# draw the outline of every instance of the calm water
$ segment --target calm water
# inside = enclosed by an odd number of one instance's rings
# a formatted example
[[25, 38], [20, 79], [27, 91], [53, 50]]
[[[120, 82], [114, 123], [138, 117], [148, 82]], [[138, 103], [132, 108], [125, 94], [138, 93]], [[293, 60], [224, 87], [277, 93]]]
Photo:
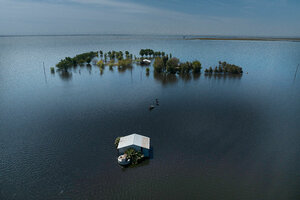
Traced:
[[[0, 37], [0, 200], [17, 199], [24, 200], [31, 199], [169, 199], [300, 199], [300, 71], [294, 81], [295, 70], [300, 61], [300, 43], [292, 42], [207, 41], [189, 41], [174, 37], [112, 36], [61, 36], [57, 37]], [[136, 55], [142, 47], [166, 51], [183, 60], [199, 59], [205, 67], [214, 66], [220, 60], [242, 66], [246, 73], [241, 77], [218, 77], [212, 76], [166, 77], [154, 76], [151, 68], [150, 76], [146, 76], [145, 68], [134, 66], [132, 70], [120, 72], [115, 67], [112, 72], [107, 67], [101, 75], [98, 67], [84, 68], [79, 67], [66, 76], [62, 76], [58, 73], [51, 75], [49, 68], [65, 57], [92, 50], [128, 50]], [[151, 137], [153, 149], [153, 158], [138, 167], [123, 169], [116, 164], [116, 151], [113, 143], [116, 136], [138, 133]], [[148, 107], [157, 97], [160, 101], [160, 106], [149, 112]], [[43, 70], [43, 62], [45, 62], [46, 77]]]

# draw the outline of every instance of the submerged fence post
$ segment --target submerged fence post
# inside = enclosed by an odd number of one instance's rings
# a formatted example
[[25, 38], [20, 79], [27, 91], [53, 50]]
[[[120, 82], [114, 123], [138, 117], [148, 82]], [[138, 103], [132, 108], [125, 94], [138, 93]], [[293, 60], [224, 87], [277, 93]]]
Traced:
[[297, 74], [298, 69], [299, 67], [299, 63], [296, 69], [296, 71], [294, 77], [294, 81], [295, 81]]
[[45, 79], [46, 84], [47, 83], [47, 79], [46, 75], [44, 61], [43, 63], [43, 67]]

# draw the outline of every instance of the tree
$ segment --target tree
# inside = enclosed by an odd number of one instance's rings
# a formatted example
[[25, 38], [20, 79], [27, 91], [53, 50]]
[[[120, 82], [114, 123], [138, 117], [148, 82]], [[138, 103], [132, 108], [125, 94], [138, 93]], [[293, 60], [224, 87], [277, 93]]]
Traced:
[[220, 74], [221, 73], [223, 72], [223, 69], [220, 65], [218, 70]]
[[180, 67], [180, 73], [183, 74], [187, 72], [188, 70], [189, 72], [188, 68], [188, 64], [186, 63], [180, 63], [179, 69]]
[[214, 70], [214, 73], [218, 73], [219, 72], [217, 66], [216, 66]]
[[104, 56], [105, 64], [107, 61], [107, 53], [105, 53]]
[[158, 57], [156, 57], [153, 65], [155, 71], [159, 73], [163, 71], [164, 67], [164, 63], [162, 58]]
[[179, 63], [179, 59], [174, 57], [174, 58], [169, 59], [166, 64], [166, 68], [167, 72], [172, 73], [176, 73], [176, 71], [178, 67]]
[[165, 67], [166, 65], [166, 64], [169, 58], [167, 57], [169, 56], [163, 56], [163, 59], [162, 57], [164, 64]]
[[88, 58], [87, 56], [86, 61], [89, 65], [92, 59], [89, 57]]
[[202, 69], [201, 64], [198, 60], [194, 60], [196, 61], [193, 61], [192, 65], [193, 73], [200, 73], [201, 69]]
[[141, 49], [139, 54], [140, 54], [142, 58], [145, 54], [145, 53], [144, 49]]
[[129, 58], [129, 52], [127, 51], [125, 51], [126, 58]]
[[104, 65], [103, 60], [101, 60], [97, 62], [97, 66], [101, 67], [99, 68], [104, 68]]

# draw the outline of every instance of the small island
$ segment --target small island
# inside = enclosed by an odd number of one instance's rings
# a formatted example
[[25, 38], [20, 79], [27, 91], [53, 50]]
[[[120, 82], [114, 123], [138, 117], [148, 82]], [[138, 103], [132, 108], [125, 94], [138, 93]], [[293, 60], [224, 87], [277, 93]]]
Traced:
[[[56, 66], [59, 72], [66, 73], [68, 69], [75, 68], [79, 65], [80, 67], [85, 65], [90, 67], [92, 62], [93, 66], [94, 65], [99, 67], [101, 75], [105, 67], [105, 66], [109, 66], [110, 70], [117, 66], [119, 71], [123, 71], [129, 68], [132, 68], [133, 64], [143, 66], [147, 66], [146, 70], [146, 74], [149, 75], [150, 71], [149, 67], [154, 59], [153, 65], [154, 73], [159, 74], [175, 74], [184, 75], [192, 73], [195, 74], [200, 74], [202, 69], [202, 65], [200, 61], [196, 60], [192, 61], [181, 62], [178, 58], [172, 57], [172, 53], [168, 54], [162, 51], [155, 51], [151, 49], [141, 49], [138, 56], [132, 54], [128, 51], [123, 52], [121, 51], [111, 51], [107, 52], [99, 51], [93, 51], [77, 55], [73, 58], [67, 57], [59, 62]], [[224, 62], [219, 61], [219, 65], [214, 67], [209, 67], [204, 70], [206, 75], [215, 74], [230, 74], [241, 75], [243, 71], [242, 67]], [[55, 73], [53, 68], [51, 68], [51, 73]]]
[[118, 151], [118, 155], [119, 155], [117, 159], [118, 163], [122, 166], [135, 166], [145, 159], [150, 157], [150, 138], [148, 137], [137, 134], [132, 134], [127, 136], [121, 137], [117, 137], [115, 141], [115, 145]]

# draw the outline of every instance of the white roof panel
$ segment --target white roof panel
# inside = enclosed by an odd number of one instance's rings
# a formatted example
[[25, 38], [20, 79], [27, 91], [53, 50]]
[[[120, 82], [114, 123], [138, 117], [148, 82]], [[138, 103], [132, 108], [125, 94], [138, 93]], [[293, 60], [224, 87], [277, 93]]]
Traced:
[[148, 137], [136, 134], [132, 134], [127, 136], [121, 137], [118, 146], [117, 150], [118, 149], [128, 146], [134, 145], [149, 149], [150, 149], [150, 138]]

